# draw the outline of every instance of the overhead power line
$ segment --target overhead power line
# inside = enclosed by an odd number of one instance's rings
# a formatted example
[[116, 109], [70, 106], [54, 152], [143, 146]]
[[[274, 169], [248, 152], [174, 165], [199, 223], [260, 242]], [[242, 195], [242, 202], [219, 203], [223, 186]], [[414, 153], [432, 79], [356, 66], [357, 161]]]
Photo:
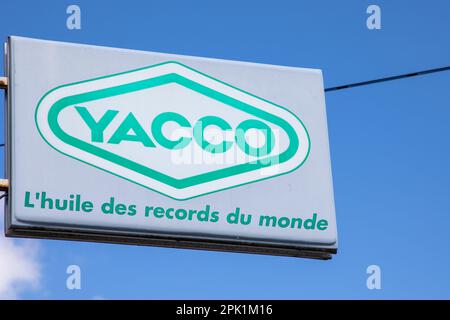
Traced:
[[437, 68], [404, 74], [376, 79], [367, 81], [359, 82], [343, 85], [333, 87], [325, 88], [325, 92], [336, 91], [346, 89], [378, 83], [402, 79], [407, 78], [434, 73], [446, 71], [450, 71], [450, 65], [445, 67]]

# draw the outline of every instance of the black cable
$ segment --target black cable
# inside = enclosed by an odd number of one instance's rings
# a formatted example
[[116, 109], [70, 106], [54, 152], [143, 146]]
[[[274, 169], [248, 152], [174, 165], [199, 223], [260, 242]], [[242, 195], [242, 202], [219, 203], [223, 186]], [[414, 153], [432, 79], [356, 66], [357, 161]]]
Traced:
[[446, 67], [437, 68], [425, 70], [422, 71], [405, 74], [377, 79], [366, 81], [360, 82], [344, 85], [334, 87], [326, 88], [325, 87], [325, 92], [335, 91], [340, 90], [352, 88], [360, 86], [368, 85], [383, 82], [396, 80], [400, 79], [407, 78], [433, 73], [446, 71], [450, 70], [450, 66], [446, 66]]

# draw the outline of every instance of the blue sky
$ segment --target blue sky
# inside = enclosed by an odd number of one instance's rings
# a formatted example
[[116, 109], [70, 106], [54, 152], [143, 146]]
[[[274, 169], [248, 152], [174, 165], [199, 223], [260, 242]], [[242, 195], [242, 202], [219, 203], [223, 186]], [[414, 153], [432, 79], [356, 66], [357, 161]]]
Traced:
[[[18, 297], [35, 299], [124, 298], [252, 298], [256, 299], [347, 298], [450, 298], [450, 231], [450, 107], [450, 72], [436, 74], [327, 93], [326, 97], [340, 247], [339, 253], [329, 262], [281, 257], [159, 248], [42, 240], [35, 258], [41, 274], [38, 287], [23, 286]], [[13, 35], [126, 48], [322, 69], [327, 87], [425, 69], [450, 65], [449, 19], [450, 1], [369, 1], [359, 0], [335, 1], [125, 1], [15, 1], [2, 2], [0, 38]], [[82, 290], [66, 290], [66, 267], [73, 264], [80, 265], [82, 272]], [[367, 30], [366, 25], [366, 7], [371, 4], [380, 5], [382, 16], [382, 30]], [[66, 7], [71, 4], [80, 5], [82, 14], [82, 30], [66, 29]], [[380, 265], [382, 273], [382, 290], [368, 290], [366, 268], [372, 264]]]

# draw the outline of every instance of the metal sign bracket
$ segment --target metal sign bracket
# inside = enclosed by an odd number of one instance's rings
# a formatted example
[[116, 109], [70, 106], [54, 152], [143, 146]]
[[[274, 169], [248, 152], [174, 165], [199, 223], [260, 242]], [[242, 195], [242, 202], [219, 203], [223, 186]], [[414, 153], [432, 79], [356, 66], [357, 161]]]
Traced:
[[0, 89], [4, 89], [6, 90], [8, 86], [8, 78], [6, 77], [0, 77]]

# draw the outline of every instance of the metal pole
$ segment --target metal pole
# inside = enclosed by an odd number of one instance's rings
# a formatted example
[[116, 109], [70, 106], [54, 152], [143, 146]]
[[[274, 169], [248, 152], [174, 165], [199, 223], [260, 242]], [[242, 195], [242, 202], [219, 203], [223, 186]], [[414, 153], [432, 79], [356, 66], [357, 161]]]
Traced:
[[0, 179], [0, 191], [8, 191], [9, 187], [9, 181], [6, 179]]
[[7, 89], [8, 85], [8, 78], [6, 77], [0, 77], [0, 89]]

